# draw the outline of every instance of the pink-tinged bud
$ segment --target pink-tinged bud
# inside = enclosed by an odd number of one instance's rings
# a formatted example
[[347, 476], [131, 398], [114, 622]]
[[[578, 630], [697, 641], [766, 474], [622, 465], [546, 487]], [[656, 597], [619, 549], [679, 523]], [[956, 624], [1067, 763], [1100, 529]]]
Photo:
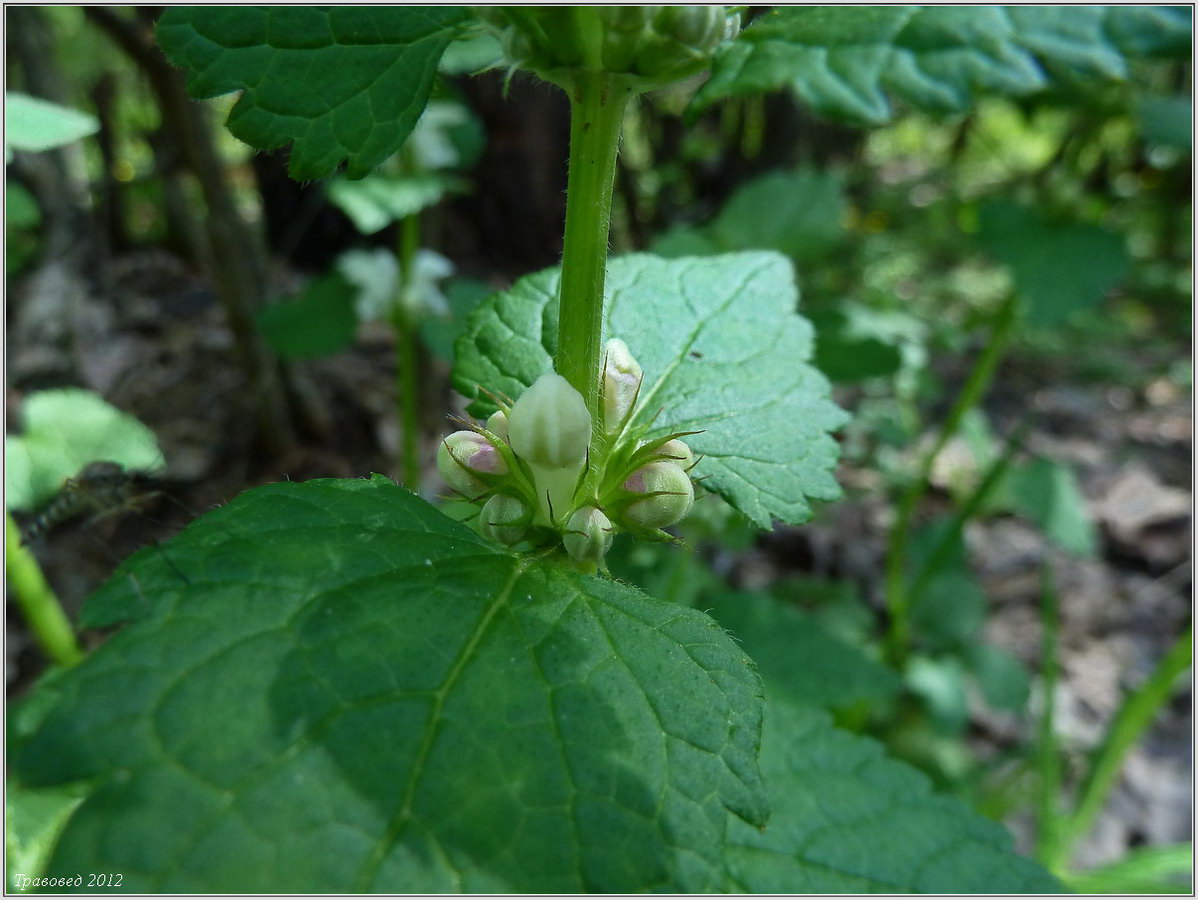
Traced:
[[689, 513], [694, 501], [693, 485], [685, 471], [673, 462], [659, 461], [643, 466], [625, 480], [624, 489], [631, 492], [647, 494], [645, 499], [632, 501], [623, 509], [622, 516], [626, 521], [643, 528], [662, 528], [677, 523]]
[[483, 491], [487, 485], [473, 473], [497, 475], [507, 474], [508, 467], [496, 448], [482, 436], [472, 431], [458, 431], [447, 436], [438, 448], [437, 467], [442, 477], [451, 488], [466, 496], [473, 496]]
[[611, 339], [606, 343], [602, 390], [603, 396], [604, 427], [607, 434], [617, 431], [629, 414], [637, 397], [643, 375], [643, 371], [624, 342], [619, 339]]
[[519, 397], [508, 416], [509, 443], [517, 455], [534, 465], [557, 469], [578, 466], [584, 458], [591, 439], [591, 419], [582, 396], [562, 377], [554, 372], [543, 375]]
[[571, 515], [562, 538], [563, 544], [570, 556], [576, 561], [595, 563], [601, 562], [610, 548], [614, 534], [612, 523], [601, 510], [590, 506], [580, 508]]
[[527, 532], [532, 516], [529, 507], [518, 498], [503, 494], [496, 494], [489, 499], [482, 509], [480, 516], [480, 531], [486, 537], [498, 543], [511, 546], [522, 540]]

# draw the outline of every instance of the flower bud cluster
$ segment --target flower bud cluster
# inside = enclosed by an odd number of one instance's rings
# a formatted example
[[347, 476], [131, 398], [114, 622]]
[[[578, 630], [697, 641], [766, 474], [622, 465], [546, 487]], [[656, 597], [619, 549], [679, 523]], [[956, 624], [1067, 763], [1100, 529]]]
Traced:
[[615, 338], [607, 343], [599, 393], [602, 420], [595, 429], [582, 396], [562, 377], [553, 372], [543, 375], [511, 405], [505, 404], [483, 424], [448, 435], [440, 446], [437, 462], [442, 478], [453, 491], [481, 507], [477, 527], [485, 537], [504, 546], [536, 548], [559, 544], [577, 564], [593, 567], [602, 562], [617, 532], [626, 531], [650, 540], [672, 540], [664, 529], [678, 522], [690, 512], [695, 497], [690, 472], [697, 460], [680, 433], [643, 441], [648, 424], [634, 424], [643, 371], [624, 342]]
[[561, 70], [584, 68], [629, 76], [641, 83], [644, 90], [701, 72], [716, 47], [737, 35], [740, 27], [739, 14], [724, 6], [675, 5], [671, 6], [609, 6], [589, 7], [553, 6], [528, 7], [476, 6], [475, 11], [497, 36], [510, 63], [536, 72], [553, 81]]

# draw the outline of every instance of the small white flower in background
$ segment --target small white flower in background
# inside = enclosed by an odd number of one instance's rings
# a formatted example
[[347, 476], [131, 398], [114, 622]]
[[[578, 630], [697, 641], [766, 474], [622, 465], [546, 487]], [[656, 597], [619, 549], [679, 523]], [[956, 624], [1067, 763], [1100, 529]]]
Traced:
[[[394, 254], [389, 250], [378, 248], [372, 250], [360, 249], [347, 251], [339, 257], [335, 268], [359, 291], [355, 300], [355, 309], [360, 321], [386, 320], [401, 290], [399, 266]], [[422, 249], [416, 252], [413, 262], [412, 288], [401, 295], [410, 306], [408, 311], [416, 318], [447, 315], [449, 310], [448, 301], [437, 283], [453, 274], [454, 266], [448, 259], [434, 251]]]
[[460, 153], [449, 137], [449, 130], [469, 122], [469, 112], [460, 104], [452, 101], [434, 100], [429, 103], [414, 129], [408, 142], [416, 167], [425, 171], [458, 167], [461, 161]]

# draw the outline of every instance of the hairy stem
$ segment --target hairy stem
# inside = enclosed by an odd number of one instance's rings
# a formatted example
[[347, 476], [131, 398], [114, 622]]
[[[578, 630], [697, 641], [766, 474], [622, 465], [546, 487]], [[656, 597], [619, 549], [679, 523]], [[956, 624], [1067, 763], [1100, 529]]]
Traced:
[[569, 91], [571, 102], [571, 132], [566, 217], [559, 302], [559, 332], [554, 367], [582, 395], [594, 422], [600, 422], [599, 395], [604, 289], [616, 157], [624, 112], [633, 93], [627, 84], [603, 71], [578, 70]]
[[38, 645], [55, 664], [70, 666], [81, 660], [83, 655], [68, 619], [30, 550], [22, 544], [18, 527], [10, 514], [6, 512], [6, 548], [5, 571], [12, 593], [21, 609]]

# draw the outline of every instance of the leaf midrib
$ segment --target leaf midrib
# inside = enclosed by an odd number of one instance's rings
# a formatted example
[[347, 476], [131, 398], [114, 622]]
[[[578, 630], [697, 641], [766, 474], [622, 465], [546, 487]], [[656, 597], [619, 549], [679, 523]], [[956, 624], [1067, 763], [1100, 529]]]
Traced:
[[355, 880], [354, 893], [368, 893], [385, 859], [400, 837], [412, 817], [412, 806], [415, 794], [441, 723], [441, 712], [447, 697], [470, 660], [498, 611], [505, 606], [516, 584], [530, 564], [526, 561], [516, 561], [511, 575], [502, 589], [498, 592], [454, 662], [440, 688], [435, 692], [421, 742], [406, 785], [401, 803], [382, 837], [364, 863]]

